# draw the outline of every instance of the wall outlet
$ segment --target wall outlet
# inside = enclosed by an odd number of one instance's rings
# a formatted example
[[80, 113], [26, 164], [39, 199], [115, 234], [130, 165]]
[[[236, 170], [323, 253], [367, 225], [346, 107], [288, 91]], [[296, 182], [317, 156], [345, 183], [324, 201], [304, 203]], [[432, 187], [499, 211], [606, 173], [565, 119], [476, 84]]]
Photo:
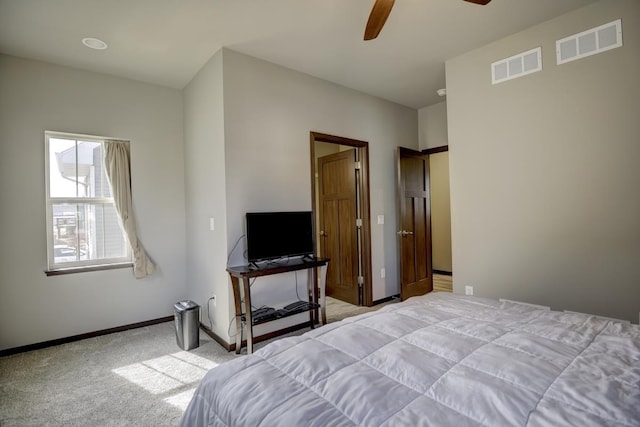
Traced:
[[209, 227], [210, 231], [214, 231], [215, 229], [215, 221], [213, 217], [210, 217], [209, 220]]
[[465, 286], [465, 295], [474, 295], [473, 286]]
[[386, 272], [385, 268], [381, 268], [380, 272], [380, 276], [381, 278], [385, 278], [386, 276]]

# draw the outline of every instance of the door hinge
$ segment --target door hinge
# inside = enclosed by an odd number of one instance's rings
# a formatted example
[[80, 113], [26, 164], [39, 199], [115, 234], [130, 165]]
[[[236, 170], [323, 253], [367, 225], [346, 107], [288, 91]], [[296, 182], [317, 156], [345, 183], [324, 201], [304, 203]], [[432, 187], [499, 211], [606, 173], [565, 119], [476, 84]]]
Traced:
[[361, 168], [361, 163], [360, 161], [356, 161], [355, 164], [355, 168], [356, 170], [360, 170]]
[[362, 219], [356, 219], [356, 227], [360, 228], [360, 226], [361, 228], [363, 224]]
[[358, 276], [358, 283], [359, 285], [363, 285], [364, 283], [364, 276]]

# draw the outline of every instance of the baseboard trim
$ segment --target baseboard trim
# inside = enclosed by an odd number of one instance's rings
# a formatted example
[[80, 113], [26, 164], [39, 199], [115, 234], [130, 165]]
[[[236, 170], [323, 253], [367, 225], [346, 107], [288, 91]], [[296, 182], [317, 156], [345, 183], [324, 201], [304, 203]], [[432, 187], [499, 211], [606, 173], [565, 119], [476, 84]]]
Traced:
[[73, 342], [96, 337], [124, 331], [167, 322], [174, 320], [174, 315], [160, 318], [121, 326], [82, 334], [27, 345], [3, 350], [0, 350], [0, 357], [8, 356], [16, 354], [45, 348]]
[[433, 270], [432, 273], [434, 274], [438, 274], [443, 275], [452, 276], [452, 272], [445, 271], [441, 270]]
[[200, 325], [200, 329], [201, 329], [210, 337], [228, 351], [232, 351], [229, 343], [221, 337], [214, 332], [208, 327], [201, 322]]
[[[264, 341], [299, 330], [309, 327], [309, 322], [305, 322], [293, 326], [254, 337], [252, 342], [255, 344]], [[202, 323], [200, 323], [200, 328], [209, 336], [229, 352], [235, 351], [236, 347], [235, 342], [230, 344], [225, 340], [214, 332], [208, 327]], [[243, 347], [247, 345], [246, 340], [242, 340], [242, 345]]]

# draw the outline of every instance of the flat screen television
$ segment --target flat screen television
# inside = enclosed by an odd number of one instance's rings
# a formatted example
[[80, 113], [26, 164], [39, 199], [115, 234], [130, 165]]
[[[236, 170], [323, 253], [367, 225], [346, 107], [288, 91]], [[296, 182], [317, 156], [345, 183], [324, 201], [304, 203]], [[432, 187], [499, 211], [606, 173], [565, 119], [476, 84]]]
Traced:
[[247, 257], [249, 262], [253, 262], [288, 257], [310, 255], [314, 253], [314, 246], [312, 216], [312, 211], [299, 211], [297, 212], [268, 212], [246, 213], [246, 225]]

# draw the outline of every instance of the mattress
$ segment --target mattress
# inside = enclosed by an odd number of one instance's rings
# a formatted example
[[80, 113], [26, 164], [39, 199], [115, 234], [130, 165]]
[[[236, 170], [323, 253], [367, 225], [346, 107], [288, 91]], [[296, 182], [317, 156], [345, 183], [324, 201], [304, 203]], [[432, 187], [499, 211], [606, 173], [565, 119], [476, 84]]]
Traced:
[[497, 301], [446, 293], [432, 293], [315, 329], [300, 336], [280, 339], [254, 353], [223, 364], [209, 371], [198, 387], [181, 421], [182, 426], [565, 426], [640, 426], [640, 327], [582, 314], [558, 312], [508, 301]]

